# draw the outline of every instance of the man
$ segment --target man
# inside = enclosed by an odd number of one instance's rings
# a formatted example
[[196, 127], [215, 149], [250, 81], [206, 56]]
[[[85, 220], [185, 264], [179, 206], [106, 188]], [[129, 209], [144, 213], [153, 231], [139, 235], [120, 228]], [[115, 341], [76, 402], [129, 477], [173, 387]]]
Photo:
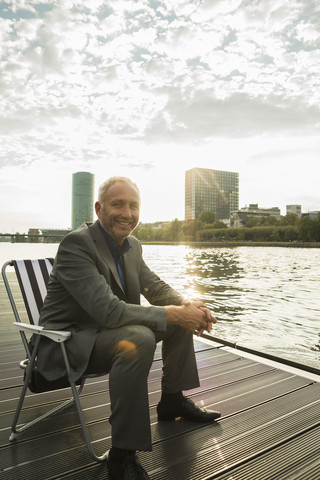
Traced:
[[[216, 320], [202, 302], [192, 302], [185, 299], [150, 270], [143, 260], [140, 242], [130, 234], [138, 224], [140, 209], [140, 194], [137, 186], [129, 178], [115, 177], [106, 181], [100, 188], [95, 208], [98, 219], [94, 224], [85, 225], [65, 237], [59, 247], [48, 286], [48, 290], [40, 318], [40, 324], [53, 329], [69, 329], [72, 334], [66, 345], [71, 367], [71, 376], [74, 381], [84, 373], [109, 372], [109, 384], [111, 407], [112, 445], [107, 461], [110, 477], [115, 480], [148, 479], [148, 475], [138, 461], [136, 451], [152, 450], [149, 413], [147, 380], [157, 342], [163, 340], [163, 362], [162, 395], [157, 410], [159, 421], [172, 421], [181, 416], [193, 421], [210, 422], [219, 417], [220, 413], [199, 408], [189, 399], [183, 396], [182, 391], [197, 387], [199, 382], [193, 344], [193, 332], [200, 334], [205, 330], [209, 331]], [[40, 345], [38, 357], [38, 369], [49, 380], [54, 380], [66, 374], [60, 350], [55, 343], [43, 340]], [[144, 295], [151, 305], [140, 306], [140, 294]]]

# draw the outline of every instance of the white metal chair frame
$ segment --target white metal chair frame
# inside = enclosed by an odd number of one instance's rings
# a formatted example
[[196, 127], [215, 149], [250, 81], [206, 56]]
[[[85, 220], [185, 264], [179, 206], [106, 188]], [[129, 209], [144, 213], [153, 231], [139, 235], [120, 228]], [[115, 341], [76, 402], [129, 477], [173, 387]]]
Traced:
[[[103, 462], [107, 457], [107, 452], [99, 457], [95, 454], [84, 417], [79, 398], [85, 383], [86, 378], [100, 376], [104, 374], [85, 375], [81, 378], [81, 382], [78, 389], [75, 382], [71, 381], [69, 377], [70, 371], [70, 366], [66, 349], [65, 342], [71, 337], [71, 332], [65, 331], [48, 330], [43, 327], [38, 325], [38, 321], [41, 307], [46, 293], [47, 283], [52, 267], [53, 259], [42, 259], [40, 260], [12, 260], [5, 263], [2, 268], [2, 275], [4, 283], [15, 318], [14, 326], [19, 330], [26, 353], [27, 359], [20, 362], [20, 368], [25, 369], [25, 377], [24, 382], [11, 428], [12, 431], [9, 440], [11, 441], [16, 439], [18, 435], [44, 419], [61, 410], [74, 402], [78, 415], [84, 438], [90, 457], [97, 462]], [[60, 344], [63, 357], [72, 394], [71, 398], [37, 418], [17, 428], [17, 424], [33, 370], [36, 366], [36, 359], [39, 345], [42, 335]], [[9, 266], [14, 268], [18, 281], [28, 315], [30, 324], [22, 323], [17, 308], [12, 292], [7, 275], [6, 270]], [[31, 353], [26, 334], [33, 334], [36, 338], [34, 346]], [[26, 264], [32, 273], [32, 281], [31, 282]]]

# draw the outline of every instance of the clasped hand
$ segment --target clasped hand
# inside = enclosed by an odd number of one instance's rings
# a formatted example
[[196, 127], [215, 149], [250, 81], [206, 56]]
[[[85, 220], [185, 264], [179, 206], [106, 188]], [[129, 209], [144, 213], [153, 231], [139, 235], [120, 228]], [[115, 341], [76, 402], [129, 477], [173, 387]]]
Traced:
[[197, 334], [198, 337], [205, 331], [210, 332], [213, 324], [217, 322], [217, 320], [211, 313], [211, 312], [205, 305], [202, 301], [196, 300], [190, 300], [186, 299], [182, 301], [182, 306], [186, 307], [184, 314], [185, 325], [184, 326], [187, 330]]

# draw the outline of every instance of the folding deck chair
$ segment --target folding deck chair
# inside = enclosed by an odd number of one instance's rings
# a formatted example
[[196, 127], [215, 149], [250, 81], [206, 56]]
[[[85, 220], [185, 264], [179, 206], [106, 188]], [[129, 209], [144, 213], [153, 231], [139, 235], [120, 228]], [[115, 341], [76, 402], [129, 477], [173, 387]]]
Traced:
[[[10, 441], [15, 440], [18, 434], [26, 430], [44, 419], [66, 407], [74, 402], [78, 414], [86, 445], [92, 459], [98, 462], [104, 461], [107, 457], [107, 453], [101, 456], [97, 456], [93, 449], [81, 406], [79, 397], [82, 391], [86, 378], [91, 377], [97, 377], [104, 374], [89, 375], [83, 376], [78, 383], [79, 387], [67, 377], [61, 381], [55, 382], [49, 382], [39, 387], [38, 393], [70, 386], [72, 391], [72, 397], [46, 413], [26, 424], [17, 428], [18, 421], [28, 387], [37, 394], [37, 385], [32, 386], [32, 378], [38, 373], [36, 363], [37, 353], [41, 336], [44, 336], [60, 344], [67, 372], [69, 377], [70, 367], [64, 342], [71, 336], [71, 332], [50, 330], [38, 325], [39, 316], [47, 290], [47, 286], [53, 263], [52, 258], [33, 260], [14, 260], [6, 262], [2, 268], [2, 276], [15, 319], [14, 325], [19, 330], [26, 353], [27, 358], [19, 363], [24, 372], [24, 382], [12, 425], [12, 432], [9, 438]], [[22, 323], [10, 285], [6, 271], [8, 267], [13, 267], [16, 275], [30, 323]], [[34, 334], [36, 339], [33, 349], [29, 348], [27, 335]]]

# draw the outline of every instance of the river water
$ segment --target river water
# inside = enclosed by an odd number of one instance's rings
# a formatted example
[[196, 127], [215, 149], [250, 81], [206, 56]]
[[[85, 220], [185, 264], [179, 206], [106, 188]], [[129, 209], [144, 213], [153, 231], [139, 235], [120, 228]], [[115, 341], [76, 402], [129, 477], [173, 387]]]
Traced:
[[[212, 332], [214, 336], [234, 343], [319, 368], [320, 362], [320, 249], [314, 248], [258, 247], [207, 248], [195, 248], [187, 246], [143, 245], [145, 262], [163, 279], [186, 296], [200, 298], [209, 306], [218, 320]], [[38, 258], [55, 255], [58, 244], [20, 244], [0, 243], [0, 263], [12, 258]]]

